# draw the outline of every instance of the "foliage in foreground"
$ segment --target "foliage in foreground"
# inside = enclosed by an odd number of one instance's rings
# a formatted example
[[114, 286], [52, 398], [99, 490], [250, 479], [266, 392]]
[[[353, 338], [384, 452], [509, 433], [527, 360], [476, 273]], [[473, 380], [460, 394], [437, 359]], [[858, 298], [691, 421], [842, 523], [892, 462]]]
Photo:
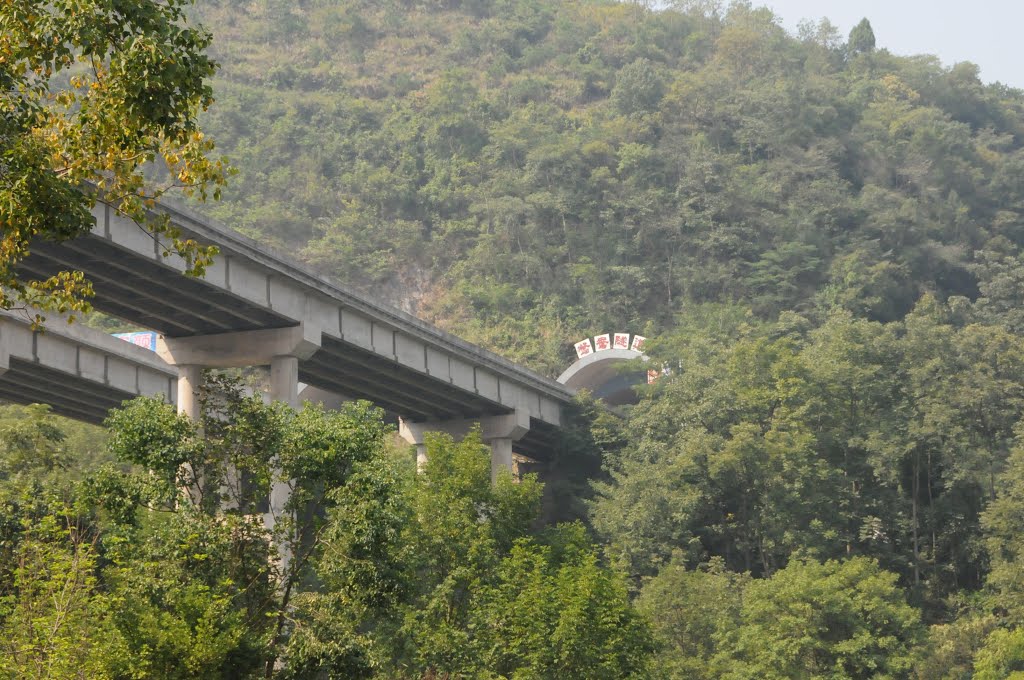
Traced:
[[[174, 186], [205, 200], [209, 190], [218, 198], [226, 176], [225, 163], [209, 158], [214, 145], [199, 129], [198, 116], [214, 101], [209, 81], [217, 65], [205, 52], [213, 38], [209, 32], [186, 21], [187, 0], [129, 2], [17, 0], [0, 5], [0, 310], [32, 305], [45, 311], [88, 311], [92, 285], [77, 271], [25, 273], [16, 269], [36, 245], [88, 235], [95, 222], [90, 210], [98, 200], [148, 228], [163, 244], [165, 253], [183, 256], [190, 273], [201, 274], [215, 250], [185, 239], [166, 220], [146, 214], [154, 200]], [[145, 175], [147, 165], [159, 160], [168, 181], [161, 187]]]
[[[624, 579], [601, 565], [581, 525], [536, 529], [542, 486], [530, 476], [518, 484], [507, 474], [491, 485], [489, 455], [475, 434], [458, 444], [440, 436], [428, 442], [430, 461], [423, 475], [416, 475], [406, 450], [392, 450], [379, 412], [360, 402], [331, 414], [309, 405], [297, 412], [241, 395], [231, 384], [210, 380], [219, 390], [206, 394], [200, 428], [157, 400], [139, 399], [109, 417], [109, 449], [122, 464], [94, 471], [80, 482], [46, 476], [48, 458], [4, 451], [0, 497], [5, 509], [0, 548], [0, 664], [11, 678], [469, 677], [618, 678], [643, 675], [653, 644], [647, 625], [630, 604]], [[294, 490], [287, 511], [271, 533], [263, 529], [259, 507], [273, 478], [291, 479]], [[49, 419], [46, 441], [61, 439], [55, 420]], [[184, 501], [182, 488], [197, 502]]]
[[[878, 323], [835, 312], [819, 327], [792, 313], [766, 325], [739, 306], [703, 306], [680, 318], [680, 331], [651, 345], [654, 357], [672, 358], [673, 375], [661, 378], [621, 426], [620, 443], [605, 453], [609, 481], [598, 482], [591, 517], [610, 557], [632, 577], [641, 609], [650, 617], [663, 644], [655, 668], [672, 677], [870, 677], [965, 678], [984, 671], [1002, 677], [1020, 664], [1018, 637], [1024, 614], [1024, 579], [1021, 575], [1022, 497], [1021, 423], [1024, 416], [1024, 339], [1000, 325], [988, 323], [978, 304], [955, 298], [946, 305], [926, 296], [903, 322]], [[877, 597], [877, 615], [863, 602]], [[850, 601], [830, 599], [840, 589]]]

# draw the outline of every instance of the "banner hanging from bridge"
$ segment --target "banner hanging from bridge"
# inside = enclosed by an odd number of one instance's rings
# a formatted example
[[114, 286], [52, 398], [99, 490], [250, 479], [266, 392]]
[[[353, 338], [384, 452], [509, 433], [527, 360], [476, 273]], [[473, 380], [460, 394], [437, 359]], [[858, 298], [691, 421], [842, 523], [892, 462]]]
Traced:
[[113, 337], [116, 337], [148, 350], [152, 351], [156, 351], [157, 339], [157, 332], [145, 331], [147, 332], [139, 332], [121, 333], [113, 334]]

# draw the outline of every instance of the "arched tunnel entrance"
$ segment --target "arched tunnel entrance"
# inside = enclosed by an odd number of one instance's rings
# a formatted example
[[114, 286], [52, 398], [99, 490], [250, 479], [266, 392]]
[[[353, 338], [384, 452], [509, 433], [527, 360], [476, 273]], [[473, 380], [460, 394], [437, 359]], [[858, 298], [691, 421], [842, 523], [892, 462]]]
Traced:
[[640, 359], [647, 360], [641, 351], [633, 349], [607, 349], [605, 350], [592, 352], [580, 358], [558, 377], [557, 381], [569, 387], [587, 389], [597, 398], [612, 406], [638, 403], [638, 397], [634, 389], [636, 385], [647, 383], [647, 374], [645, 370], [627, 370], [628, 363]]

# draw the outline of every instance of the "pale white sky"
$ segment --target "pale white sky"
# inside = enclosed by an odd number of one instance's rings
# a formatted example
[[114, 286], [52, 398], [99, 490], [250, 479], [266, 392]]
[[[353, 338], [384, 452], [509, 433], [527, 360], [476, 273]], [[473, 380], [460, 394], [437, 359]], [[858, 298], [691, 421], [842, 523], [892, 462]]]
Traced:
[[936, 54], [947, 67], [961, 61], [971, 61], [980, 67], [982, 80], [988, 82], [999, 81], [1017, 88], [1024, 88], [1024, 0], [821, 0], [753, 0], [754, 6], [763, 5], [772, 9], [786, 28], [793, 32], [802, 19], [817, 19], [828, 17], [845, 38], [853, 26], [866, 16], [871, 23], [879, 46], [901, 55]]

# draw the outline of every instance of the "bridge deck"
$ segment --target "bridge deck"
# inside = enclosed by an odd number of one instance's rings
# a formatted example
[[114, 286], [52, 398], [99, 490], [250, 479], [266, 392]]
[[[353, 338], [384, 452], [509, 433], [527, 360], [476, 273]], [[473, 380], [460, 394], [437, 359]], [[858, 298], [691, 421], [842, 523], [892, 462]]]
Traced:
[[63, 269], [82, 270], [95, 285], [95, 308], [171, 338], [179, 338], [304, 325], [320, 331], [321, 349], [299, 364], [300, 380], [320, 388], [366, 398], [408, 418], [422, 420], [477, 417], [523, 409], [531, 414], [531, 432], [520, 448], [535, 450], [547, 441], [544, 425], [559, 426], [562, 407], [572, 400], [573, 390], [440, 330], [404, 312], [361, 295], [308, 269], [213, 221], [178, 206], [161, 206], [187, 237], [220, 247], [221, 254], [203, 279], [183, 277], [184, 264], [177, 256], [163, 257], [156, 241], [137, 225], [101, 204], [95, 211], [97, 223], [91, 235], [68, 242], [40, 244], [19, 268], [21, 275], [43, 278]]

